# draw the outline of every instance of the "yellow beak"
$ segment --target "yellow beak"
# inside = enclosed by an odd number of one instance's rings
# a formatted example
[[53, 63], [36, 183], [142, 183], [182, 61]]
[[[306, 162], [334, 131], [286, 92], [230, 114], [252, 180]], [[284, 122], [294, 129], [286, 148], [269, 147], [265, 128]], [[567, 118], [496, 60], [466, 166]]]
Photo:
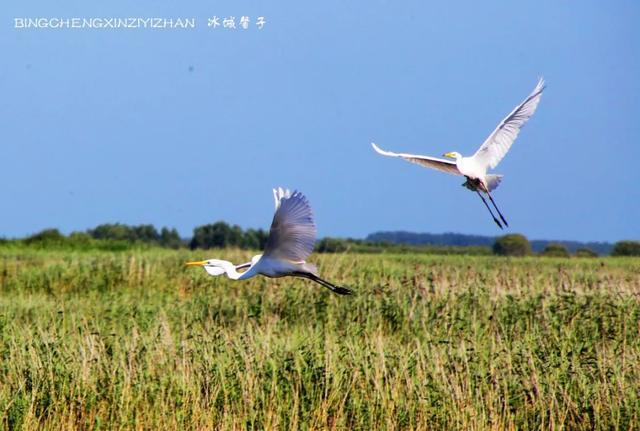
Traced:
[[451, 152], [450, 152], [443, 154], [444, 157], [453, 158], [455, 158]]
[[203, 266], [207, 264], [207, 261], [191, 261], [193, 262], [188, 262], [184, 264], [187, 266]]

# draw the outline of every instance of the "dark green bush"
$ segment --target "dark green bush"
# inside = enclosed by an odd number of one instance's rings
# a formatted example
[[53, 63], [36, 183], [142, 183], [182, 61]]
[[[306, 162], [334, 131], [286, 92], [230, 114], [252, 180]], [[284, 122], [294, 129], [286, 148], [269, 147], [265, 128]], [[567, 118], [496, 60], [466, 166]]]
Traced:
[[611, 254], [613, 256], [640, 256], [640, 241], [624, 240], [626, 241], [620, 241], [615, 243], [614, 247]]
[[501, 237], [497, 238], [493, 246], [493, 252], [498, 255], [505, 256], [524, 256], [532, 254], [531, 246], [526, 237], [520, 234], [509, 234]]
[[540, 256], [555, 257], [569, 257], [570, 255], [567, 247], [561, 244], [555, 243], [549, 243], [545, 248], [540, 254]]
[[50, 229], [45, 229], [24, 239], [24, 243], [29, 245], [34, 244], [38, 244], [49, 243], [47, 244], [56, 243], [60, 243], [65, 241], [65, 236], [61, 234], [59, 230], [54, 228], [48, 228]]
[[597, 253], [589, 248], [583, 247], [585, 248], [578, 248], [575, 253], [576, 257], [598, 257], [598, 253]]

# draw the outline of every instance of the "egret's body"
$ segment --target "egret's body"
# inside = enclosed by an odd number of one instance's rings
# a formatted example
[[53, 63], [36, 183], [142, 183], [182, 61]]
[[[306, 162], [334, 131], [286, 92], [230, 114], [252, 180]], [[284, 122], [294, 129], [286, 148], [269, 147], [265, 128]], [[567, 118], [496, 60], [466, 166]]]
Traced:
[[491, 192], [499, 185], [503, 175], [486, 173], [490, 169], [494, 169], [506, 154], [517, 137], [521, 128], [534, 113], [539, 103], [544, 86], [544, 80], [540, 79], [532, 93], [507, 116], [502, 121], [472, 156], [464, 157], [459, 152], [450, 152], [443, 155], [453, 160], [442, 159], [428, 156], [389, 152], [382, 150], [373, 143], [372, 144], [375, 151], [382, 155], [393, 157], [399, 157], [417, 164], [451, 174], [465, 176], [467, 180], [462, 185], [478, 194], [488, 209], [497, 225], [502, 229], [502, 224], [495, 216], [484, 198], [482, 192], [488, 196], [505, 226], [509, 226], [491, 196]]
[[319, 277], [316, 266], [305, 261], [313, 249], [315, 243], [316, 229], [311, 208], [305, 196], [298, 192], [280, 189], [274, 189], [274, 196], [276, 209], [264, 253], [254, 256], [251, 261], [240, 265], [235, 265], [231, 262], [218, 259], [212, 259], [194, 262], [188, 262], [187, 265], [202, 266], [210, 275], [215, 276], [226, 274], [228, 278], [235, 280], [244, 280], [259, 275], [275, 278], [291, 276], [306, 278], [316, 282], [338, 294], [351, 294], [350, 290], [333, 284]]

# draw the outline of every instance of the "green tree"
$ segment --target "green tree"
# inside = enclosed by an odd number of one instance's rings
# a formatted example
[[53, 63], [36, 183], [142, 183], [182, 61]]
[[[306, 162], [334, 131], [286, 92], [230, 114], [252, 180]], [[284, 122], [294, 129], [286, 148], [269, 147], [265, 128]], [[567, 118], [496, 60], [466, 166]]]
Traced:
[[92, 238], [100, 240], [110, 240], [134, 242], [138, 242], [150, 244], [159, 244], [161, 240], [161, 237], [156, 228], [150, 224], [144, 224], [136, 226], [131, 226], [119, 223], [113, 224], [102, 224], [97, 226], [93, 229], [89, 229], [87, 232]]
[[160, 235], [157, 230], [153, 225], [149, 224], [142, 224], [144, 225], [133, 226], [130, 228], [131, 232], [131, 236], [133, 241], [138, 241], [146, 243], [160, 243]]
[[640, 256], [640, 241], [624, 240], [626, 241], [620, 241], [615, 243], [611, 255], [614, 256]]
[[175, 228], [170, 229], [166, 227], [162, 227], [160, 234], [160, 238], [159, 241], [161, 246], [170, 248], [177, 249], [183, 246], [183, 242]]
[[242, 247], [243, 234], [242, 230], [238, 225], [230, 226], [222, 221], [214, 223], [196, 227], [190, 245], [190, 249], [201, 248], [207, 249], [210, 248], [222, 248], [231, 246]]
[[498, 255], [505, 256], [524, 256], [532, 254], [531, 246], [526, 237], [520, 234], [509, 234], [501, 237], [497, 238], [493, 246], [493, 252]]
[[570, 257], [569, 252], [567, 248], [563, 245], [558, 243], [549, 243], [540, 254], [541, 256], [554, 257]]
[[92, 238], [100, 240], [116, 240], [133, 241], [134, 237], [130, 227], [126, 225], [118, 223], [113, 224], [103, 224], [99, 225], [92, 229], [89, 229], [87, 232]]

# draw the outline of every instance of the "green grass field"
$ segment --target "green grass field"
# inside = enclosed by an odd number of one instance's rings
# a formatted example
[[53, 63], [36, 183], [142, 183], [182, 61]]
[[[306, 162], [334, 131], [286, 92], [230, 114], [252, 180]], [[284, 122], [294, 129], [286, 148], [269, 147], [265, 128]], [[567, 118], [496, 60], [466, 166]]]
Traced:
[[200, 269], [183, 267], [184, 261], [221, 255], [240, 262], [251, 254], [243, 252], [200, 252], [152, 250], [125, 253], [4, 250], [0, 266], [0, 429], [585, 429], [639, 429], [640, 418], [640, 259], [573, 259], [397, 255], [313, 255], [324, 277], [355, 289], [356, 295], [343, 298], [305, 280], [256, 278], [244, 283], [209, 277]]

